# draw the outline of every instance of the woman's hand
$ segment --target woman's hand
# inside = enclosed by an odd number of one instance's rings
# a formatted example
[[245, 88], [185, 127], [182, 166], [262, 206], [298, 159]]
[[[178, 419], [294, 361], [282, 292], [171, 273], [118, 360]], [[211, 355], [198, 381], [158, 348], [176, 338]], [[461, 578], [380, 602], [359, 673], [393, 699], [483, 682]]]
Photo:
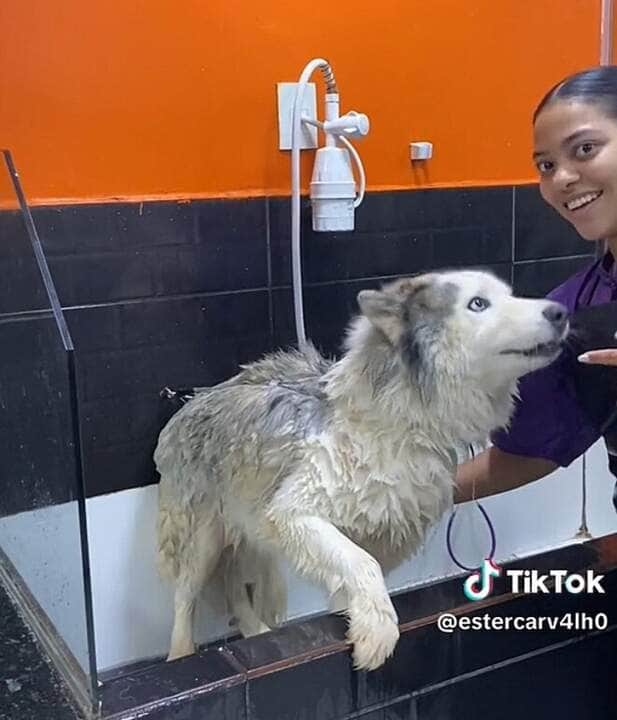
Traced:
[[617, 366], [617, 349], [603, 349], [601, 350], [589, 351], [578, 356], [578, 361], [587, 364], [594, 364], [612, 366]]
[[[609, 349], [605, 349], [590, 351], [588, 351], [578, 356], [577, 361], [588, 364], [594, 364], [610, 366], [617, 366], [617, 348], [611, 348]], [[617, 341], [617, 331], [613, 336]]]

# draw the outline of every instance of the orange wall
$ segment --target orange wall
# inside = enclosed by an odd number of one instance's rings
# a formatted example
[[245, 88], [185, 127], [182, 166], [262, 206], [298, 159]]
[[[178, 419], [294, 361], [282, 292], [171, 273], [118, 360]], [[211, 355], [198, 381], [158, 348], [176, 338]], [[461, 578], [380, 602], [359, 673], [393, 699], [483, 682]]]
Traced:
[[[535, 176], [530, 161], [530, 113], [542, 93], [566, 73], [598, 62], [600, 0], [361, 0], [328, 13], [325, 6], [282, 0], [2, 0], [0, 7], [0, 145], [12, 149], [30, 199], [35, 202], [174, 196], [246, 195], [289, 192], [289, 155], [277, 150], [275, 82], [295, 80], [306, 62], [318, 54], [331, 60], [341, 87], [343, 110], [359, 109], [371, 116], [372, 130], [360, 145], [371, 189], [441, 185], [482, 184], [530, 181]], [[429, 139], [435, 144], [435, 156], [424, 173], [414, 172], [407, 158], [411, 139]]]

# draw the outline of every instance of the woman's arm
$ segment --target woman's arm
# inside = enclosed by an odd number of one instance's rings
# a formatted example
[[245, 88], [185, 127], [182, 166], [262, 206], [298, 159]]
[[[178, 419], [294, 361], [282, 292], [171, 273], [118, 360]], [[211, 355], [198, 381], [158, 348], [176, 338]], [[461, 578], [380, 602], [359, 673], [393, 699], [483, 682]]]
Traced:
[[457, 503], [488, 496], [516, 488], [541, 478], [556, 470], [558, 465], [551, 461], [540, 458], [528, 457], [507, 453], [493, 446], [470, 460], [460, 465], [457, 470], [454, 500]]

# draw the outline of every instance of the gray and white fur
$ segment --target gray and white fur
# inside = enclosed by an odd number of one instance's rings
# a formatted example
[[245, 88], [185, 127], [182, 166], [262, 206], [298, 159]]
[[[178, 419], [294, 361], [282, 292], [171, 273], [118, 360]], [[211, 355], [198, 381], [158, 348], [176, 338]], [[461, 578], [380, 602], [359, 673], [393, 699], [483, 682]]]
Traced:
[[244, 636], [265, 632], [284, 618], [286, 590], [278, 565], [282, 556], [299, 572], [344, 600], [356, 668], [377, 669], [393, 651], [399, 635], [397, 617], [384, 582], [384, 574], [417, 551], [429, 529], [452, 504], [457, 451], [471, 443], [484, 443], [492, 430], [508, 425], [519, 377], [554, 360], [567, 329], [565, 309], [553, 302], [512, 297], [509, 287], [489, 273], [453, 270], [405, 279], [357, 295], [361, 314], [349, 325], [343, 358], [336, 362], [324, 359], [312, 346], [303, 351], [278, 352], [247, 366], [232, 379], [199, 393], [174, 416], [160, 434], [154, 458], [161, 477], [159, 500], [159, 568], [175, 585], [175, 615], [169, 660], [194, 652], [192, 623], [195, 603], [205, 581], [223, 576], [230, 607]]

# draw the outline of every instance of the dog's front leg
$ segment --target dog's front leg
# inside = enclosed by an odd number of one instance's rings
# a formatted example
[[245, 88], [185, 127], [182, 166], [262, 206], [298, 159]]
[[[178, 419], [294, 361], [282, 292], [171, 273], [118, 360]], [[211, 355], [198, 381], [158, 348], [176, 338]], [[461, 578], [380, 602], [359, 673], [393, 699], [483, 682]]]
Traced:
[[349, 599], [347, 611], [349, 618], [348, 640], [354, 645], [353, 655], [355, 668], [371, 670], [380, 666], [392, 654], [399, 637], [398, 620], [387, 590], [379, 564], [371, 555], [356, 545], [333, 525], [320, 517], [287, 515], [283, 518], [274, 519], [280, 541], [289, 559], [298, 571], [325, 586], [331, 594], [343, 591]]

